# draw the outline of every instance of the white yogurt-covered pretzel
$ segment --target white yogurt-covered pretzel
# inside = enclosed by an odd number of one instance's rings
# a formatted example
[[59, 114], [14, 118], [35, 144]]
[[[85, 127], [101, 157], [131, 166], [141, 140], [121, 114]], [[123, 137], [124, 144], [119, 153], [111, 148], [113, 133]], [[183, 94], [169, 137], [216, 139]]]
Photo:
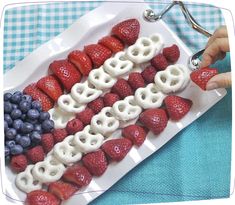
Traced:
[[22, 191], [26, 193], [28, 193], [32, 191], [37, 190], [42, 188], [42, 183], [38, 180], [34, 179], [33, 175], [32, 175], [31, 171], [34, 166], [35, 165], [28, 165], [26, 169], [22, 172], [18, 174], [17, 175], [15, 181], [17, 187]]
[[53, 149], [53, 153], [56, 158], [61, 162], [66, 165], [69, 165], [78, 161], [81, 159], [82, 155], [81, 151], [76, 147], [73, 141], [74, 137], [74, 135], [69, 135], [71, 136], [67, 136], [63, 141], [56, 144]]
[[90, 83], [94, 85], [97, 89], [106, 90], [110, 88], [116, 83], [117, 79], [108, 74], [103, 68], [103, 66], [101, 66], [101, 67], [97, 69], [93, 69], [89, 74], [88, 79]]
[[75, 101], [70, 94], [64, 94], [59, 97], [57, 102], [59, 107], [64, 111], [71, 113], [78, 113], [82, 111], [86, 108], [86, 105], [84, 104], [80, 104]]
[[105, 61], [103, 66], [105, 71], [110, 74], [110, 75], [114, 77], [118, 77], [123, 75], [129, 72], [133, 67], [133, 62], [132, 62], [126, 58], [125, 53], [126, 52], [121, 51], [117, 53], [116, 53], [114, 57], [110, 58]]
[[94, 100], [99, 97], [102, 93], [102, 91], [95, 88], [95, 86], [90, 83], [86, 80], [85, 82], [81, 83], [77, 83], [72, 87], [71, 91], [71, 95], [77, 102], [82, 104], [86, 104]]
[[119, 122], [115, 117], [113, 114], [112, 109], [111, 107], [106, 107], [102, 109], [101, 112], [94, 116], [91, 121], [91, 127], [94, 132], [96, 132], [100, 133], [105, 136], [107, 134], [111, 133], [116, 130], [119, 126]]
[[48, 111], [50, 115], [51, 120], [55, 121], [54, 122], [54, 128], [57, 129], [61, 129], [66, 127], [68, 121], [69, 121], [75, 118], [75, 114], [74, 113], [70, 113], [62, 111], [59, 107], [55, 107], [53, 108]]
[[183, 85], [185, 81], [185, 76], [182, 70], [176, 65], [169, 65], [165, 70], [157, 72], [154, 79], [155, 83], [162, 91], [162, 92], [167, 93], [176, 92], [180, 90]]
[[181, 90], [185, 89], [185, 88], [188, 84], [190, 81], [190, 74], [189, 69], [185, 66], [181, 64], [176, 64], [176, 66], [177, 66], [183, 71], [184, 75], [184, 82], [180, 89]]
[[135, 102], [134, 96], [129, 96], [122, 100], [118, 101], [113, 104], [112, 109], [113, 112], [115, 116], [118, 120], [124, 121], [128, 121], [136, 118], [140, 114], [142, 110], [140, 106]]
[[153, 35], [148, 38], [149, 37], [140, 37], [136, 42], [136, 43], [129, 47], [128, 48], [126, 52], [126, 54], [127, 58], [131, 60], [133, 62], [138, 64], [143, 63], [144, 63], [150, 60], [160, 51], [163, 46], [163, 42], [162, 37], [158, 34], [153, 34]]
[[138, 105], [145, 109], [153, 108], [157, 108], [161, 106], [163, 101], [165, 97], [165, 96], [161, 91], [159, 87], [156, 84], [152, 83], [150, 84], [149, 84], [144, 88], [138, 88], [135, 93], [135, 99]]
[[87, 125], [82, 131], [78, 132], [75, 134], [73, 139], [75, 146], [84, 153], [88, 153], [96, 150], [102, 145], [104, 138], [100, 133], [97, 133], [93, 132], [90, 125]]
[[62, 176], [65, 170], [65, 166], [60, 162], [52, 155], [49, 155], [42, 161], [35, 164], [32, 170], [32, 174], [35, 179], [37, 179], [43, 183], [53, 182], [59, 180]]

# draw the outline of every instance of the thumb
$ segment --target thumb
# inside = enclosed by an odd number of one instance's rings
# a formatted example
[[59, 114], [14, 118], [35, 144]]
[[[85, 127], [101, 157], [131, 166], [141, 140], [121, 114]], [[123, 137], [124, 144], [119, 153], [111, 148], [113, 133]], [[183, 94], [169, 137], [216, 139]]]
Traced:
[[216, 75], [209, 80], [206, 87], [206, 90], [210, 90], [218, 88], [226, 88], [230, 87], [232, 82], [231, 81], [231, 72], [226, 72], [228, 73], [224, 73]]

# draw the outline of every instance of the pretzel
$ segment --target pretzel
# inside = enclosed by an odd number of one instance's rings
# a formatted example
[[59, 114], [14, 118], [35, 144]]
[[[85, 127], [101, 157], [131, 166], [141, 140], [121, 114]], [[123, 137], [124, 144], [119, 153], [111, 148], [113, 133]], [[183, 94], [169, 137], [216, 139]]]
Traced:
[[82, 111], [86, 108], [86, 105], [77, 103], [72, 97], [70, 94], [65, 94], [60, 96], [57, 102], [59, 107], [64, 111], [66, 112], [73, 113], [78, 113]]
[[48, 111], [50, 115], [50, 117], [54, 122], [54, 128], [57, 129], [62, 129], [66, 127], [68, 121], [70, 121], [70, 120], [75, 118], [75, 114], [74, 113], [70, 113], [62, 111], [59, 107], [55, 107], [53, 108]]
[[136, 104], [134, 97], [135, 96], [129, 96], [122, 100], [118, 101], [113, 104], [112, 110], [115, 116], [118, 120], [127, 121], [134, 119], [134, 118], [138, 117], [142, 110], [140, 106]]
[[105, 135], [111, 133], [116, 130], [119, 126], [119, 122], [114, 116], [112, 113], [112, 108], [110, 107], [106, 107], [102, 109], [100, 113], [94, 116], [91, 121], [91, 127], [95, 132], [100, 133], [103, 135]]
[[53, 182], [59, 180], [62, 176], [65, 170], [65, 166], [60, 162], [52, 155], [49, 155], [42, 161], [35, 164], [32, 170], [32, 174], [35, 179], [37, 179], [43, 183]]
[[22, 191], [26, 193], [28, 193], [32, 191], [37, 190], [42, 188], [42, 183], [38, 180], [34, 179], [33, 175], [32, 175], [31, 171], [34, 166], [35, 165], [28, 165], [26, 169], [22, 172], [18, 174], [17, 175], [15, 181], [17, 187]]
[[77, 102], [82, 104], [86, 104], [94, 100], [99, 97], [102, 93], [102, 91], [101, 90], [97, 90], [94, 85], [93, 85], [86, 80], [85, 82], [81, 83], [77, 83], [72, 87], [71, 91], [71, 95]]
[[155, 34], [149, 37], [141, 37], [137, 40], [135, 44], [129, 47], [128, 48], [126, 54], [127, 57], [133, 62], [137, 64], [144, 63], [152, 59], [161, 49], [163, 45], [163, 41], [161, 36], [159, 34]]
[[114, 57], [110, 58], [105, 61], [103, 67], [104, 65], [104, 70], [112, 76], [114, 77], [118, 77], [123, 75], [129, 72], [133, 67], [133, 63], [125, 57], [125, 52], [121, 51], [117, 53], [116, 53]]
[[119, 128], [122, 128], [120, 129], [127, 127], [127, 126], [135, 124], [138, 120], [139, 116], [131, 120], [127, 121], [121, 121], [120, 119], [119, 124]]
[[76, 162], [80, 160], [82, 156], [82, 154], [80, 151], [75, 145], [73, 141], [74, 137], [74, 135], [68, 135], [63, 141], [56, 144], [53, 149], [53, 153], [56, 158], [61, 162], [66, 165], [69, 165]]
[[96, 150], [102, 145], [104, 138], [100, 133], [97, 133], [93, 132], [90, 125], [88, 125], [83, 129], [85, 130], [76, 133], [73, 139], [74, 141], [75, 146], [84, 153], [88, 153]]
[[90, 83], [94, 85], [97, 89], [105, 90], [110, 88], [116, 83], [117, 79], [109, 75], [103, 68], [103, 66], [100, 67], [100, 68], [92, 70], [89, 74], [88, 79]]
[[160, 88], [155, 85], [156, 84], [150, 83], [152, 84], [148, 84], [145, 88], [138, 88], [135, 93], [135, 99], [138, 105], [140, 105], [143, 109], [156, 108], [160, 107], [161, 106], [163, 101], [165, 97], [165, 95], [161, 92]]
[[180, 89], [181, 90], [185, 89], [185, 88], [188, 84], [190, 81], [190, 73], [188, 68], [181, 64], [176, 64], [176, 66], [177, 66], [181, 69], [184, 74], [184, 82]]
[[165, 70], [157, 72], [154, 79], [156, 85], [165, 93], [169, 93], [179, 91], [185, 82], [185, 76], [182, 70], [176, 65], [169, 65]]

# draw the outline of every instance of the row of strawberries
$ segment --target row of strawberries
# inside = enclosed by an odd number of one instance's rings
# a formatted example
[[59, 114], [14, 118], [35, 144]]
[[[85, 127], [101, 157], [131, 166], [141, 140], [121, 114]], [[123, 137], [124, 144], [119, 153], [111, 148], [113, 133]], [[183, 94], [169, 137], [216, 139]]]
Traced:
[[125, 46], [125, 44], [130, 45], [134, 43], [137, 39], [139, 34], [140, 26], [138, 20], [134, 19], [128, 19], [114, 26], [111, 31], [111, 35], [104, 37], [99, 40], [97, 44], [92, 44], [85, 46], [83, 51], [77, 50], [72, 51], [68, 56], [67, 59], [61, 60], [57, 60], [53, 62], [49, 65], [49, 70], [54, 74], [43, 77], [37, 83], [33, 83], [29, 85], [24, 89], [24, 93], [32, 96], [34, 100], [37, 100], [41, 102], [43, 110], [47, 111], [52, 108], [57, 100], [63, 93], [63, 87], [68, 93], [74, 84], [80, 82], [82, 78], [82, 75], [87, 76], [92, 69], [100, 67], [107, 59], [111, 57], [113, 53], [116, 53], [123, 50]]

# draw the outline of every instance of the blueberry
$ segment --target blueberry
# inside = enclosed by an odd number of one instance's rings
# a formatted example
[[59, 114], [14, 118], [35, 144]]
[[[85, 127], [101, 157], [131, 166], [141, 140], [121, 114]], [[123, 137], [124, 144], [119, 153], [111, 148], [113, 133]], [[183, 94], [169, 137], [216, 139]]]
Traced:
[[13, 103], [12, 104], [13, 111], [15, 109], [18, 109], [18, 105]]
[[30, 146], [31, 142], [30, 138], [26, 136], [22, 136], [20, 140], [19, 139], [19, 143], [23, 148], [27, 148], [26, 147]]
[[22, 96], [24, 94], [20, 91], [16, 91], [12, 94], [14, 95], [18, 95]]
[[23, 95], [22, 97], [22, 101], [26, 101], [30, 103], [32, 102], [32, 97], [29, 95]]
[[5, 144], [8, 148], [10, 148], [14, 146], [16, 144], [14, 140], [8, 140], [10, 141], [6, 141]]
[[36, 119], [28, 119], [27, 117], [26, 122], [28, 122], [32, 124], [37, 124], [38, 122], [38, 120]]
[[42, 125], [41, 125], [44, 132], [44, 133], [49, 132], [54, 128], [54, 122], [51, 120], [46, 120], [42, 122]]
[[36, 132], [38, 131], [33, 131], [30, 136], [32, 142], [35, 143], [39, 143], [41, 141], [41, 137], [40, 133]]
[[41, 103], [38, 101], [33, 101], [31, 105], [33, 109], [37, 109], [38, 111], [42, 111]]
[[20, 91], [16, 92], [11, 96], [10, 101], [13, 103], [18, 104], [21, 100], [22, 96], [22, 92], [21, 94], [17, 92], [19, 92]]
[[10, 150], [8, 146], [5, 146], [5, 157], [9, 156], [10, 154]]
[[42, 123], [45, 119], [46, 120], [50, 118], [50, 114], [47, 112], [41, 112], [39, 118], [39, 119]]
[[4, 113], [8, 113], [7, 114], [11, 113], [13, 109], [12, 105], [9, 101], [5, 101], [7, 102], [4, 102]]
[[13, 122], [13, 121], [10, 115], [8, 114], [4, 114], [4, 119], [8, 124], [8, 126], [11, 126]]
[[4, 132], [6, 132], [8, 128], [8, 124], [4, 119]]
[[22, 113], [21, 110], [17, 109], [14, 109], [11, 113], [11, 117], [12, 119], [16, 119], [21, 118]]
[[22, 114], [21, 117], [22, 120], [25, 121], [27, 117], [27, 115], [26, 114]]
[[10, 164], [11, 159], [10, 155], [6, 156], [5, 157], [5, 164], [8, 164], [6, 165]]
[[23, 121], [21, 119], [17, 119], [13, 121], [13, 128], [17, 129], [15, 130], [20, 130], [23, 124]]
[[8, 140], [10, 140], [14, 139], [17, 133], [17, 132], [14, 128], [10, 128], [6, 131], [5, 135]]
[[42, 134], [42, 129], [41, 124], [35, 124], [34, 127], [34, 131], [37, 131], [38, 133]]
[[21, 128], [21, 132], [25, 134], [30, 133], [33, 129], [34, 128], [32, 124], [28, 122], [27, 122], [23, 123], [23, 124]]
[[27, 113], [27, 118], [30, 119], [34, 120], [39, 118], [40, 114], [38, 110], [34, 109], [30, 109]]
[[20, 102], [19, 105], [19, 109], [24, 113], [28, 112], [31, 108], [31, 103], [27, 101], [24, 100]]
[[22, 136], [19, 134], [17, 134], [15, 138], [16, 143], [20, 144], [19, 143]]
[[17, 144], [17, 145], [12, 146], [10, 149], [11, 154], [14, 155], [18, 155], [22, 153], [23, 151], [23, 147], [22, 146]]
[[9, 101], [11, 98], [12, 94], [10, 93], [5, 93], [4, 96], [4, 101]]

